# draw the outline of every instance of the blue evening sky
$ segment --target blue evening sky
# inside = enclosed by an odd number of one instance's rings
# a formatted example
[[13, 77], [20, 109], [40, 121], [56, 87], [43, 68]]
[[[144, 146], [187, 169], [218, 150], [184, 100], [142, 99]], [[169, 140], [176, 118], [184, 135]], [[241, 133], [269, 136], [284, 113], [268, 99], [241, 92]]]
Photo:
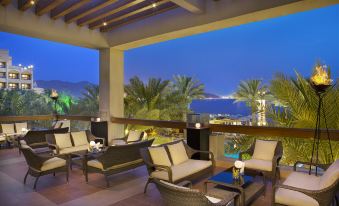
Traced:
[[[294, 69], [308, 77], [312, 67], [318, 59], [332, 68], [332, 77], [337, 78], [339, 73], [339, 5], [333, 6], [282, 17], [192, 36], [156, 44], [127, 51], [125, 55], [125, 81], [136, 75], [146, 80], [150, 77], [159, 77], [165, 79], [171, 79], [174, 74], [194, 76], [207, 86], [205, 91], [222, 95], [226, 95], [235, 91], [240, 80], [255, 78], [262, 79], [267, 83], [278, 71], [294, 77]], [[35, 64], [35, 79], [52, 80], [56, 79], [75, 82], [84, 80], [96, 83], [98, 82], [98, 52], [94, 50], [16, 35], [0, 32], [0, 49], [9, 49], [15, 64]]]

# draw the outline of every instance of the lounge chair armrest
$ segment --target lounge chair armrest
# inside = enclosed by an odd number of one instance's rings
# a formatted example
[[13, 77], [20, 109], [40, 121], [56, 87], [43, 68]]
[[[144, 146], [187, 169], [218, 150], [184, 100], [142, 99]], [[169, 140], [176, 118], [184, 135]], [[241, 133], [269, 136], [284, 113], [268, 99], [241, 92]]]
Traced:
[[48, 147], [52, 150], [56, 150], [56, 154], [59, 154], [60, 150], [58, 145], [54, 144], [52, 144], [48, 143]]
[[293, 168], [295, 172], [297, 168], [297, 164], [302, 164], [312, 166], [316, 166], [325, 170], [331, 165], [325, 164], [319, 164], [308, 162], [300, 161], [296, 161], [293, 167]]
[[274, 186], [274, 191], [279, 188], [287, 189], [290, 190], [300, 192], [304, 194], [310, 196], [314, 196], [312, 195], [317, 194], [321, 191], [319, 190], [311, 190], [300, 188], [295, 187], [287, 185], [279, 184], [278, 184]]
[[208, 154], [209, 154], [209, 157], [212, 162], [213, 162], [213, 167], [215, 164], [214, 154], [213, 153], [209, 151], [195, 150], [193, 148], [193, 152], [192, 155], [197, 153]]
[[173, 182], [173, 177], [171, 168], [169, 166], [159, 165], [152, 164], [155, 169], [158, 170], [166, 171], [168, 173], [168, 177], [170, 182]]

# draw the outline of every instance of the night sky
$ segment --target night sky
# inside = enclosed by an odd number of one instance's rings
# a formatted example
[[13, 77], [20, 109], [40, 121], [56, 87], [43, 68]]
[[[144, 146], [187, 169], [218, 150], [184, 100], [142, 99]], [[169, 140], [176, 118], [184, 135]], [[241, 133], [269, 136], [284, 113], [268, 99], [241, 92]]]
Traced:
[[[339, 72], [339, 5], [329, 7], [282, 17], [211, 32], [169, 41], [127, 51], [125, 55], [125, 81], [136, 75], [146, 80], [150, 77], [160, 77], [164, 79], [171, 79], [174, 74], [194, 76], [207, 86], [205, 91], [221, 95], [227, 95], [234, 91], [241, 80], [255, 78], [262, 79], [267, 83], [278, 71], [294, 77], [294, 69], [308, 77], [312, 67], [318, 59], [332, 68], [332, 77], [337, 79]], [[35, 64], [35, 79], [50, 80], [61, 80], [75, 82], [83, 80], [98, 83], [98, 51], [84, 48], [0, 32], [0, 49], [9, 49], [15, 64]]]

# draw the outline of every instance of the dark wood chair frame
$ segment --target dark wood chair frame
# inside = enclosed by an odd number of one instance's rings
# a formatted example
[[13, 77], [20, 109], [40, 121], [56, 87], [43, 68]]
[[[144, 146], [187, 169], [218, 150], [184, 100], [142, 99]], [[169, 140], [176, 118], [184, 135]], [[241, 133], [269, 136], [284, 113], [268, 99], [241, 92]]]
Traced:
[[144, 193], [148, 192], [147, 191], [148, 184], [152, 182], [153, 178], [151, 177], [151, 173], [157, 170], [163, 170], [167, 172], [168, 174], [169, 180], [168, 182], [175, 184], [177, 184], [183, 181], [187, 180], [189, 181], [194, 180], [200, 177], [208, 174], [209, 175], [213, 174], [213, 171], [215, 167], [215, 161], [213, 153], [209, 151], [204, 151], [196, 150], [188, 146], [183, 140], [178, 140], [180, 141], [176, 141], [169, 143], [161, 145], [162, 147], [164, 145], [171, 162], [173, 162], [169, 154], [168, 148], [165, 146], [174, 144], [175, 144], [181, 141], [182, 141], [185, 147], [187, 155], [191, 159], [194, 154], [199, 153], [205, 154], [209, 154], [210, 161], [212, 161], [212, 166], [204, 169], [198, 172], [193, 174], [186, 177], [184, 177], [175, 181], [173, 179], [172, 171], [170, 167], [169, 166], [159, 165], [153, 164], [148, 148], [144, 148], [140, 149], [140, 152], [143, 159], [146, 165], [149, 176], [144, 189]]

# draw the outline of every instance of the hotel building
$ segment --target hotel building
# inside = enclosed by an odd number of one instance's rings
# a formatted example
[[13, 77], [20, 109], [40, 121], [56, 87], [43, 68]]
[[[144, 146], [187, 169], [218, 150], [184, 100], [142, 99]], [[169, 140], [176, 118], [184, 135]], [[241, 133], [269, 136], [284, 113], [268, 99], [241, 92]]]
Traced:
[[16, 66], [12, 65], [12, 58], [9, 54], [8, 50], [0, 50], [0, 89], [33, 89], [33, 67], [32, 65], [28, 66], [24, 66], [20, 65]]

